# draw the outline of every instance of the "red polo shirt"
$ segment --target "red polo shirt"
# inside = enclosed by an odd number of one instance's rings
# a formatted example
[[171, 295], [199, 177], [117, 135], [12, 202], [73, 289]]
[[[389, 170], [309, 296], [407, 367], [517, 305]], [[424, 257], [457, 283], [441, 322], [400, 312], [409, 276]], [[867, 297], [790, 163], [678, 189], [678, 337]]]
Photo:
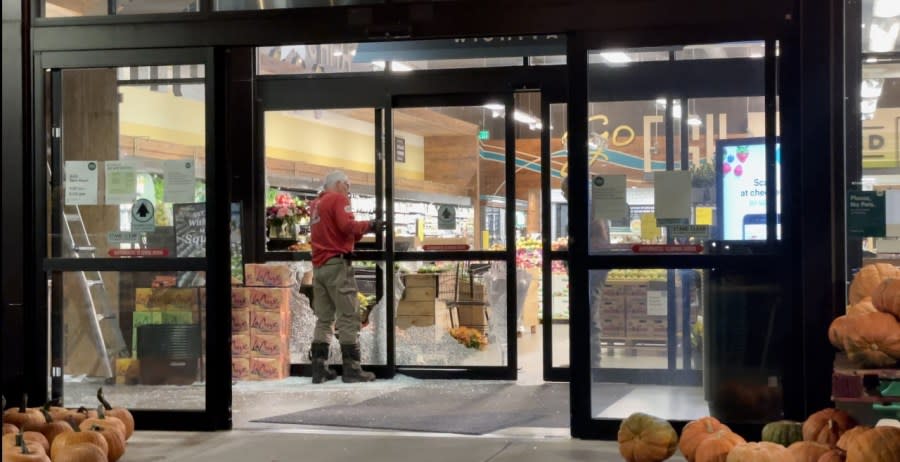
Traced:
[[310, 206], [312, 261], [314, 267], [320, 267], [330, 259], [336, 256], [352, 252], [355, 244], [370, 229], [370, 223], [366, 221], [355, 221], [348, 196], [335, 192], [323, 192]]

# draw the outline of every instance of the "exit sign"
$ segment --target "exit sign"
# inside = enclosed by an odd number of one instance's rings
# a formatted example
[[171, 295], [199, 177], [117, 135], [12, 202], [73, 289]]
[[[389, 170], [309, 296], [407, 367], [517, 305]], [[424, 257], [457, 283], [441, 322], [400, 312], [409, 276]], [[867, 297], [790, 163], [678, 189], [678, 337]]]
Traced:
[[490, 132], [487, 130], [480, 130], [478, 136], [480, 140], [488, 140], [490, 137]]

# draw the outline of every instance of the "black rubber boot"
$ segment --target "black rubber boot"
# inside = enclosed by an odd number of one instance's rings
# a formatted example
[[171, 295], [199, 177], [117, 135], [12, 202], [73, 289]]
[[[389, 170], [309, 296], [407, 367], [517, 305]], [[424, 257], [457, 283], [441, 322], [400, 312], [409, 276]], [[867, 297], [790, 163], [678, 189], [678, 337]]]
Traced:
[[323, 343], [312, 343], [310, 350], [309, 356], [312, 368], [312, 383], [319, 384], [327, 381], [334, 380], [337, 376], [336, 372], [328, 367], [326, 363], [329, 355], [329, 344]]
[[343, 363], [342, 381], [346, 383], [369, 382], [376, 380], [373, 373], [362, 370], [360, 365], [361, 357], [360, 348], [358, 344], [341, 344]]

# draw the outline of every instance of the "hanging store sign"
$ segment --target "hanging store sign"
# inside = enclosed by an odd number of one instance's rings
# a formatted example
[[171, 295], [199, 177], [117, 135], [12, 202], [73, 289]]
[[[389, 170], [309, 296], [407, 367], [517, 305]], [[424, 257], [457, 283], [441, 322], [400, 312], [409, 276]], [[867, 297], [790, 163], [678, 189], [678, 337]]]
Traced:
[[438, 208], [438, 229], [443, 230], [452, 230], [456, 229], [456, 207], [451, 205], [440, 205]]
[[670, 226], [669, 229], [670, 236], [676, 238], [690, 238], [692, 237], [702, 239], [706, 239], [710, 238], [710, 225], [694, 225], [680, 224]]
[[696, 253], [700, 253], [704, 250], [702, 245], [659, 245], [637, 244], [631, 247], [634, 253], [654, 254], [671, 253], [686, 253], [691, 254]]

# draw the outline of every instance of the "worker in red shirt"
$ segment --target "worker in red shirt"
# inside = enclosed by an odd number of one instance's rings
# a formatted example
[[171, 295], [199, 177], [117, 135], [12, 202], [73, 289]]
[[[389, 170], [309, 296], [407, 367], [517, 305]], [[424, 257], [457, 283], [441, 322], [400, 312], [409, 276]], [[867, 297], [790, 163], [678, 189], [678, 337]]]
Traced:
[[313, 285], [314, 311], [317, 319], [310, 351], [313, 383], [321, 383], [336, 378], [336, 373], [326, 365], [335, 327], [339, 333], [343, 362], [342, 381], [348, 383], [374, 381], [374, 374], [362, 370], [360, 365], [361, 357], [359, 342], [359, 333], [361, 325], [357, 295], [358, 289], [349, 255], [364, 234], [375, 231], [381, 227], [381, 221], [356, 221], [352, 212], [349, 197], [350, 184], [345, 173], [336, 170], [325, 178], [323, 191], [310, 207], [311, 240], [314, 281]]

